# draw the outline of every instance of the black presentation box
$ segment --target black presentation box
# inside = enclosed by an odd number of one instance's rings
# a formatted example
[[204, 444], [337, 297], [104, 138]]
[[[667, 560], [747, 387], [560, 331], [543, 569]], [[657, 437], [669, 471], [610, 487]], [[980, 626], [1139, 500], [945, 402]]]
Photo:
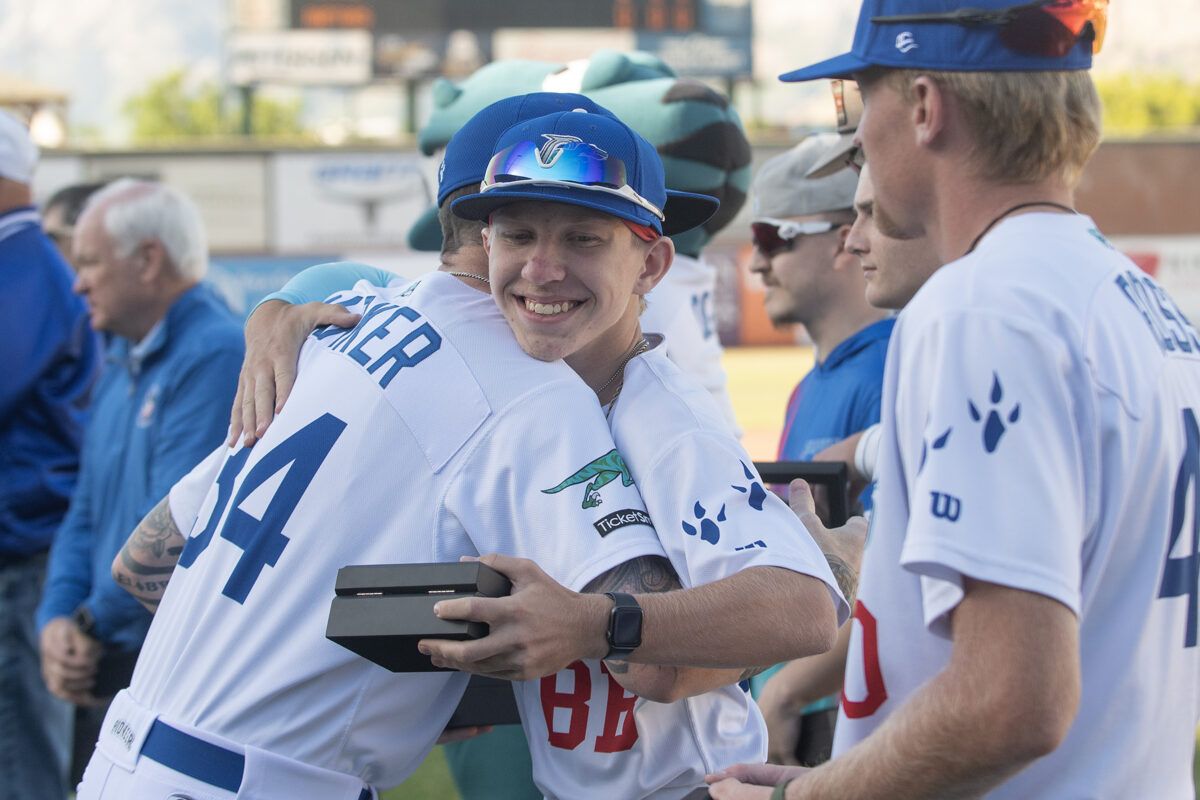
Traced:
[[764, 482], [770, 484], [789, 484], [792, 479], [800, 478], [812, 485], [823, 485], [828, 492], [829, 518], [822, 520], [826, 526], [837, 527], [844, 525], [851, 514], [850, 502], [847, 489], [848, 479], [848, 466], [841, 462], [812, 462], [790, 461], [788, 462], [755, 462], [755, 466]]
[[459, 705], [454, 712], [446, 727], [448, 729], [489, 725], [520, 724], [521, 721], [511, 681], [476, 675], [472, 675]]
[[443, 600], [473, 596], [498, 597], [510, 594], [511, 584], [505, 576], [478, 562], [347, 566], [339, 570], [328, 620], [326, 638], [394, 672], [426, 672], [440, 670], [416, 649], [418, 640], [430, 638], [464, 640], [481, 638], [489, 632], [485, 623], [442, 620], [433, 615], [432, 606]]

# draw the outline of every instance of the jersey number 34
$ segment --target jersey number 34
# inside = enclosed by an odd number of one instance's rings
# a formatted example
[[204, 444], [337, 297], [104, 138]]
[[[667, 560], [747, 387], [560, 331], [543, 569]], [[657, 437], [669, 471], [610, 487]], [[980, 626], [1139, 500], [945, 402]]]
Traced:
[[[243, 603], [265, 567], [275, 565], [290, 540], [281, 533], [299, 501], [347, 424], [327, 412], [275, 446], [253, 465], [240, 486], [229, 513], [220, 529], [220, 536], [243, 551], [221, 593], [239, 603]], [[217, 479], [217, 500], [204, 529], [188, 538], [177, 565], [188, 569], [209, 546], [230, 502], [233, 487], [253, 450], [243, 448], [228, 458]], [[242, 509], [243, 502], [258, 488], [284, 470], [287, 470], [259, 519]]]

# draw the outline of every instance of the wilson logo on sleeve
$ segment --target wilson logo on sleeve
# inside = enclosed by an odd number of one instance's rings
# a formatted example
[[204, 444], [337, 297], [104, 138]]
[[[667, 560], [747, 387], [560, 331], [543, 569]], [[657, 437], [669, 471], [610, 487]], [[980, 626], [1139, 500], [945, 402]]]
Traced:
[[945, 519], [951, 522], [955, 522], [960, 518], [962, 504], [960, 499], [952, 495], [934, 491], [931, 495], [931, 513], [936, 518]]

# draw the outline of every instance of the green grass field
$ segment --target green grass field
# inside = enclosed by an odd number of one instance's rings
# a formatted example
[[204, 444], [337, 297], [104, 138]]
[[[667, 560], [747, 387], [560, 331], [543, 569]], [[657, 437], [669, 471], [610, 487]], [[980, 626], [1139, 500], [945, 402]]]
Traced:
[[[806, 347], [772, 348], [741, 348], [727, 350], [724, 359], [730, 392], [738, 419], [743, 429], [743, 444], [755, 460], [773, 460], [776, 454], [776, 445], [787, 400], [794, 385], [812, 366], [812, 350]], [[458, 800], [459, 796], [455, 788], [440, 747], [437, 747], [408, 781], [382, 796], [384, 800]], [[1198, 744], [1194, 767], [1197, 785], [1200, 785], [1200, 739]]]
[[381, 800], [458, 800], [459, 796], [449, 772], [441, 746], [434, 749], [421, 766], [407, 781], [392, 790], [381, 794]]

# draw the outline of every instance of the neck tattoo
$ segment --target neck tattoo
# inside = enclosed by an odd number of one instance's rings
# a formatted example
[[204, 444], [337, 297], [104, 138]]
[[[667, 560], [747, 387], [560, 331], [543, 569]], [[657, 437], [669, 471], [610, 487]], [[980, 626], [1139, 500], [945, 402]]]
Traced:
[[490, 286], [490, 280], [488, 277], [467, 272], [453, 271], [448, 271], [447, 274], [452, 276], [475, 279], [484, 283]]
[[1002, 220], [1011, 214], [1029, 207], [1046, 206], [1074, 214], [1078, 213], [1074, 208], [1052, 201], [1030, 201], [1018, 204], [1006, 209], [994, 218], [974, 239], [964, 255], [972, 253], [985, 235]]

